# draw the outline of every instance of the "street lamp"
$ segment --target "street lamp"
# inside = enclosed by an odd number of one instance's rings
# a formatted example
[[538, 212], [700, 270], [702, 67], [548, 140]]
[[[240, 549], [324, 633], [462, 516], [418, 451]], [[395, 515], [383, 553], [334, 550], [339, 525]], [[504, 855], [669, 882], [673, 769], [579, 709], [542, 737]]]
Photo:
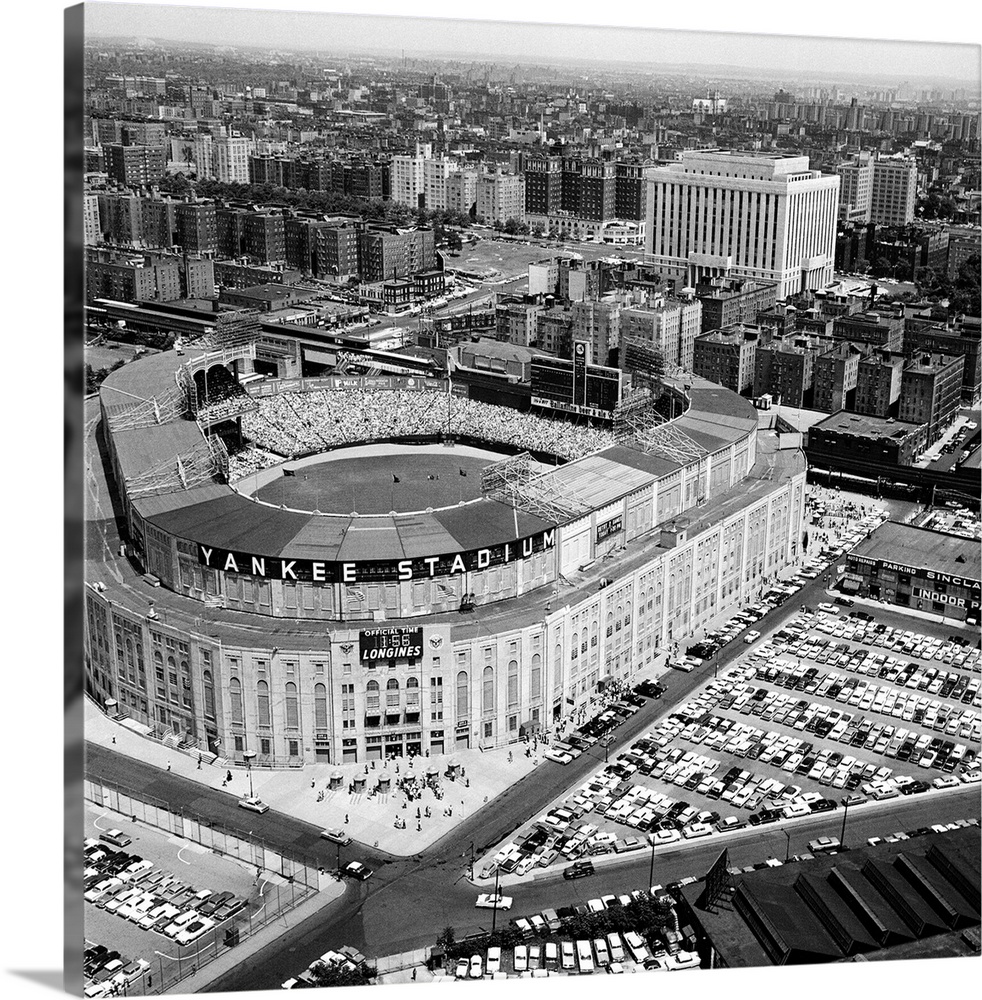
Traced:
[[496, 928], [496, 917], [498, 905], [500, 897], [499, 889], [500, 869], [496, 868], [495, 879], [495, 891], [493, 909], [491, 934], [494, 935]]
[[247, 764], [248, 773], [249, 779], [250, 797], [254, 797], [253, 781], [252, 774], [252, 761], [257, 755], [256, 751], [252, 750], [243, 751], [243, 757]]
[[651, 853], [649, 873], [648, 886], [649, 892], [651, 886], [654, 884], [653, 880], [653, 876], [655, 852], [655, 847], [656, 845], [654, 840], [652, 840], [651, 847]]
[[785, 862], [789, 861], [790, 857], [790, 851], [791, 835], [786, 829], [782, 829], [781, 833], [782, 832], [786, 838], [787, 844], [786, 851], [786, 855]]
[[847, 813], [848, 815], [849, 802], [847, 798], [844, 802], [843, 820], [840, 835], [840, 848], [845, 847], [845, 836]]

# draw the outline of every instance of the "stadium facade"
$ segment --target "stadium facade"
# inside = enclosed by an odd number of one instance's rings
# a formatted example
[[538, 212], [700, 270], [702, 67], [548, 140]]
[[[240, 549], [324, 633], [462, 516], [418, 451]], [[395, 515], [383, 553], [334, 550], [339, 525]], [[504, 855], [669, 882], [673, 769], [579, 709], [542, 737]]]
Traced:
[[[99, 394], [104, 483], [113, 490], [125, 544], [110, 551], [106, 524], [90, 513], [85, 649], [86, 691], [102, 708], [166, 739], [236, 763], [254, 751], [254, 765], [296, 766], [309, 762], [339, 763], [503, 745], [587, 707], [610, 680], [630, 680], [665, 659], [671, 649], [721, 612], [739, 606], [800, 557], [806, 466], [797, 442], [759, 428], [755, 409], [735, 393], [695, 377], [679, 389], [686, 411], [648, 437], [609, 447], [546, 472], [530, 474], [518, 458], [493, 465], [485, 497], [451, 507], [382, 517], [289, 510], [254, 500], [244, 482], [227, 482], [227, 456], [203, 414], [187, 420], [203, 370], [248, 364], [248, 350], [187, 358], [170, 351], [129, 364], [107, 378]], [[267, 382], [278, 392], [342, 391], [366, 379]], [[374, 380], [396, 391], [446, 392], [443, 380]]]

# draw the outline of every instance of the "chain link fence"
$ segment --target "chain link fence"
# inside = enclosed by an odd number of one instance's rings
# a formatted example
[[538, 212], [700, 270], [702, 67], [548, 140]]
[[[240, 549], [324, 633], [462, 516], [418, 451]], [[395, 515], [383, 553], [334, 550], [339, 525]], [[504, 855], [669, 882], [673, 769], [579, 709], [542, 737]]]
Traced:
[[[176, 811], [161, 800], [115, 783], [85, 778], [84, 797], [89, 802], [155, 828], [202, 845], [217, 854], [252, 866], [257, 870], [256, 887], [244, 909], [190, 944], [182, 946], [161, 936], [152, 935], [152, 942], [161, 945], [145, 958], [151, 965], [142, 976], [116, 989], [111, 996], [140, 996], [165, 992], [247, 939], [271, 921], [290, 911], [319, 890], [322, 875], [318, 862], [311, 859], [290, 857], [269, 846], [261, 839], [247, 838], [236, 832], [184, 809]], [[275, 883], [268, 881], [270, 874], [285, 881]]]

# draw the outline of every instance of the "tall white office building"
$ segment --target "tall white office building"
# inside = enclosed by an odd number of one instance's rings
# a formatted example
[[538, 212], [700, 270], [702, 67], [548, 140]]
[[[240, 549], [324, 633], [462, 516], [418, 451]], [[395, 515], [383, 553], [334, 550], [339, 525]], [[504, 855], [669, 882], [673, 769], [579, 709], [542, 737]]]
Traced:
[[743, 277], [776, 283], [782, 299], [801, 290], [822, 288], [832, 281], [840, 178], [810, 170], [808, 156], [781, 156], [722, 151], [686, 151], [679, 162], [647, 171], [646, 251], [650, 262], [666, 276], [693, 286], [699, 279], [717, 276]]

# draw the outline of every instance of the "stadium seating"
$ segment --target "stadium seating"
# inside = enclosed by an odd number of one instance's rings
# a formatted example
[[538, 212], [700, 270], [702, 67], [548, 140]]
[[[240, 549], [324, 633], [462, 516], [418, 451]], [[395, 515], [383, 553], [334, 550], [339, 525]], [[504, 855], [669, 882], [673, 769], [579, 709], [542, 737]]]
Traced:
[[452, 434], [547, 454], [569, 461], [616, 443], [612, 432], [455, 396], [451, 401], [442, 393], [399, 390], [319, 390], [305, 393], [287, 393], [259, 398], [258, 408], [242, 416], [243, 435], [260, 448], [289, 458], [331, 449], [338, 446], [392, 438], [438, 434], [448, 431]]

